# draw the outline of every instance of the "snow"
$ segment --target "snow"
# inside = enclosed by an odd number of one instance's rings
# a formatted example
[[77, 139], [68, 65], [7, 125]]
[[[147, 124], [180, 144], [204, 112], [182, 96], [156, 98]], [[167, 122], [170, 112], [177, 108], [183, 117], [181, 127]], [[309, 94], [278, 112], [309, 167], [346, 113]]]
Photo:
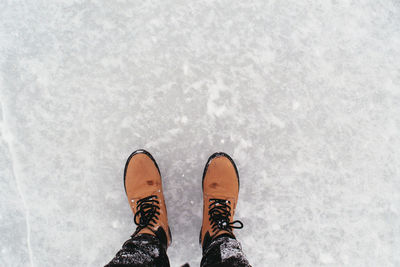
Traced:
[[198, 242], [202, 211], [201, 175], [207, 159], [214, 151], [225, 151], [233, 157], [239, 168], [241, 189], [235, 218], [244, 222], [244, 228], [235, 232], [252, 266], [400, 266], [400, 59], [400, 5], [396, 0], [379, 1], [367, 0], [361, 5], [353, 1], [281, 1], [265, 0], [243, 1], [176, 1], [109, 1], [95, 0], [23, 1], [0, 1], [0, 266], [105, 266], [134, 231], [133, 217], [125, 195], [122, 180], [125, 161], [133, 150], [143, 147], [151, 152], [160, 166], [173, 241], [168, 253], [172, 266], [180, 266], [186, 262], [197, 267], [202, 256]]
[[245, 257], [243, 253], [239, 243], [235, 240], [231, 239], [228, 241], [223, 243], [220, 248], [221, 248], [221, 257], [222, 261], [225, 261], [226, 259], [233, 258], [241, 258]]

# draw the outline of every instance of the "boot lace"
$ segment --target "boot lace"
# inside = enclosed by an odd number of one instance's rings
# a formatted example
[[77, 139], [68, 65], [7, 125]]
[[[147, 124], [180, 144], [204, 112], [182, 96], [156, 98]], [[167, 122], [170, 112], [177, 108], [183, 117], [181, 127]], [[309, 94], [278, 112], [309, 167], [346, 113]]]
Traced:
[[154, 227], [154, 225], [157, 221], [160, 214], [159, 210], [160, 210], [158, 198], [156, 195], [152, 195], [141, 199], [137, 201], [137, 209], [136, 213], [134, 217], [134, 221], [137, 226], [137, 228], [135, 232], [132, 236], [136, 235], [139, 231], [148, 226]]
[[243, 228], [243, 223], [238, 220], [231, 222], [229, 218], [231, 215], [231, 207], [228, 205], [232, 203], [228, 200], [220, 199], [210, 199], [209, 212], [208, 211], [209, 216], [209, 220], [211, 223], [213, 232], [217, 231], [224, 230], [232, 232], [232, 229], [239, 229]]

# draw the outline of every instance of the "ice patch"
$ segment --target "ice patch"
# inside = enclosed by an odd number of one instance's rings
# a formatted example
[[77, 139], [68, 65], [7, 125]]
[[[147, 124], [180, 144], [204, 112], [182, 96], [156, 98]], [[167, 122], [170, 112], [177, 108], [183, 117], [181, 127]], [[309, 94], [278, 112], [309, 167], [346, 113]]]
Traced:
[[300, 105], [299, 102], [295, 101], [293, 101], [292, 104], [292, 110], [297, 110], [298, 109]]
[[185, 124], [189, 121], [188, 120], [187, 116], [182, 116], [181, 118], [181, 122], [184, 124]]
[[334, 260], [331, 254], [327, 253], [321, 253], [319, 258], [321, 262], [325, 264], [329, 264], [334, 263]]
[[115, 229], [116, 227], [117, 229], [119, 225], [120, 225], [118, 221], [116, 220], [115, 219], [112, 223], [112, 227]]
[[273, 125], [274, 125], [282, 129], [283, 128], [285, 127], [285, 122], [281, 120], [281, 119], [272, 114], [270, 114], [269, 118], [269, 122]]
[[273, 224], [272, 226], [272, 230], [276, 231], [281, 229], [280, 225], [276, 224]]
[[188, 75], [188, 72], [189, 68], [187, 64], [185, 62], [182, 67], [182, 68], [184, 75]]
[[217, 103], [220, 98], [220, 93], [223, 91], [227, 91], [229, 88], [225, 85], [221, 79], [218, 79], [216, 83], [212, 85], [209, 86], [209, 91], [208, 89], [209, 97], [207, 103], [207, 114], [210, 116], [214, 117], [219, 117], [227, 113], [227, 108], [224, 104], [218, 103]]

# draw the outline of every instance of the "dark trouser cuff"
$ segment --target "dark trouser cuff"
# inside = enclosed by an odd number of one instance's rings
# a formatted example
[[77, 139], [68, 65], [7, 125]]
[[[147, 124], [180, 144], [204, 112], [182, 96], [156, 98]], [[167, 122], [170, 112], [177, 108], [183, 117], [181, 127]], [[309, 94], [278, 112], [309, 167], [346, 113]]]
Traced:
[[157, 237], [147, 234], [143, 234], [134, 237], [125, 242], [122, 248], [116, 255], [112, 260], [106, 267], [169, 267], [169, 261], [164, 248], [161, 244]]
[[201, 263], [201, 267], [222, 267], [226, 266], [235, 267], [251, 267], [245, 256], [242, 250], [240, 243], [235, 239], [229, 236], [221, 235], [213, 240], [204, 251], [203, 256]]

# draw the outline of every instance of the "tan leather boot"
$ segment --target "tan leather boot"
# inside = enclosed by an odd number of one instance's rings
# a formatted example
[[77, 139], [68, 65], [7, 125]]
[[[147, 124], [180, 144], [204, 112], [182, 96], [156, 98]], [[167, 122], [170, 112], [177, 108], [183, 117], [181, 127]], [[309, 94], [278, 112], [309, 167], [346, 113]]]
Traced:
[[238, 229], [243, 228], [242, 222], [233, 220], [235, 210], [238, 199], [239, 185], [239, 175], [235, 164], [230, 156], [221, 152], [213, 154], [208, 160], [204, 170], [203, 177], [203, 221], [200, 236], [200, 242], [203, 248], [206, 248], [213, 239], [223, 234], [228, 235], [234, 238], [233, 229], [236, 228]]
[[125, 190], [132, 210], [134, 214], [134, 221], [137, 226], [137, 228], [133, 236], [144, 234], [154, 235], [158, 237], [165, 249], [171, 244], [171, 235], [168, 223], [167, 212], [162, 189], [162, 182], [160, 172], [157, 164], [149, 152], [142, 150], [137, 150], [131, 154], [126, 163], [124, 174], [124, 180]]

